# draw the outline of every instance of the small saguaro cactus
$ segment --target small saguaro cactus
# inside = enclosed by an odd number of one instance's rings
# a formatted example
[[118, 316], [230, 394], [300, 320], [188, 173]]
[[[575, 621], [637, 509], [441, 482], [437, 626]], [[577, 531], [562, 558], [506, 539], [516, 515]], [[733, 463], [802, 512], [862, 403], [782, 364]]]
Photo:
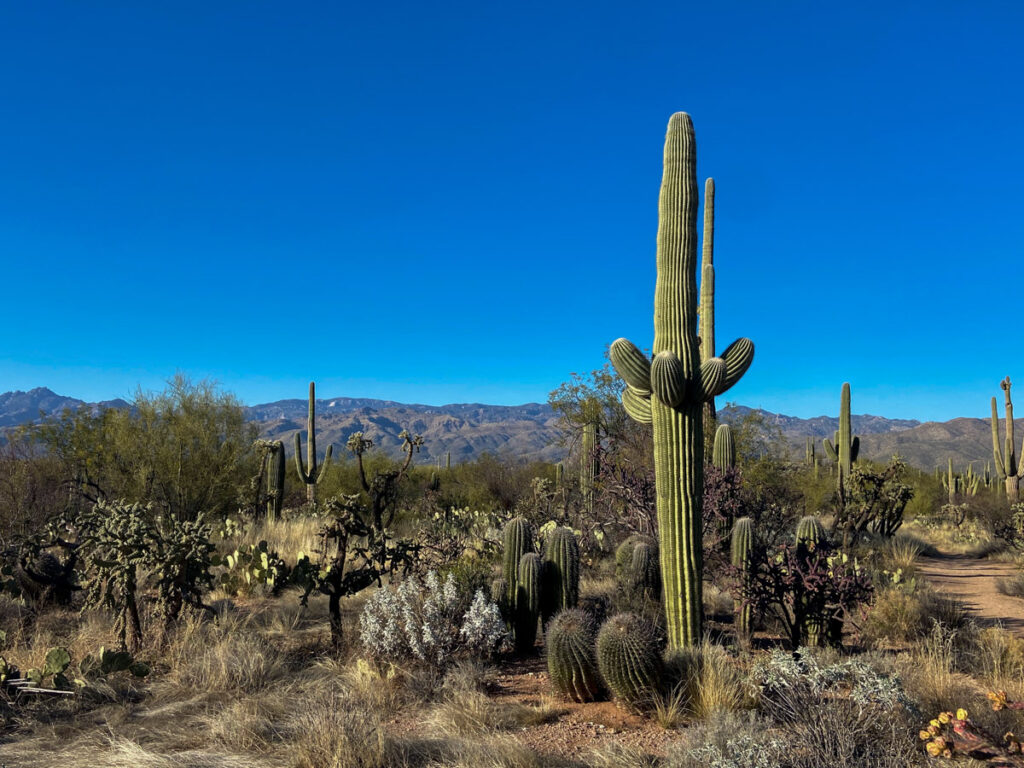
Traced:
[[947, 472], [942, 477], [942, 484], [947, 493], [947, 500], [950, 505], [956, 504], [958, 494], [961, 490], [961, 478], [954, 472], [952, 458], [948, 458]]
[[991, 422], [993, 445], [993, 456], [997, 475], [1004, 483], [1007, 498], [1013, 501], [1018, 500], [1020, 479], [1024, 474], [1024, 445], [1019, 456], [1015, 453], [1014, 436], [1013, 407], [1011, 397], [1011, 382], [1008, 376], [999, 384], [1005, 395], [1005, 436], [1004, 449], [1000, 448], [996, 397], [991, 398]]
[[841, 393], [841, 403], [839, 419], [839, 427], [834, 436], [834, 443], [825, 438], [823, 444], [827, 455], [837, 468], [837, 485], [842, 494], [852, 470], [852, 463], [856, 462], [859, 451], [859, 436], [852, 436], [851, 427], [850, 384], [844, 382]]
[[815, 466], [817, 461], [816, 450], [814, 439], [811, 437], [807, 437], [805, 443], [805, 464], [808, 466]]
[[533, 538], [531, 526], [524, 517], [519, 516], [510, 520], [506, 525], [503, 532], [503, 567], [502, 574], [508, 590], [508, 603], [514, 606], [517, 592], [519, 562], [525, 554], [534, 550]]
[[627, 383], [621, 399], [626, 412], [639, 423], [652, 424], [660, 556], [668, 641], [673, 650], [702, 640], [702, 506], [704, 453], [704, 404], [737, 383], [753, 361], [754, 347], [748, 339], [739, 339], [717, 356], [702, 360], [697, 333], [697, 226], [698, 198], [695, 137], [691, 119], [686, 113], [675, 113], [669, 122], [664, 151], [664, 170], [659, 202], [659, 225], [657, 243], [657, 276], [655, 289], [653, 361], [625, 338], [612, 343], [609, 356], [619, 376]]
[[801, 518], [797, 525], [795, 541], [798, 546], [803, 546], [812, 551], [820, 543], [826, 540], [826, 533], [820, 519], [813, 515], [808, 515]]
[[554, 465], [554, 480], [556, 489], [561, 489], [564, 482], [564, 465], [561, 461]]
[[307, 455], [306, 464], [304, 468], [301, 456], [301, 438], [299, 432], [294, 435], [294, 455], [296, 468], [301, 481], [307, 486], [307, 503], [316, 504], [316, 486], [321, 482], [330, 463], [333, 451], [333, 444], [327, 447], [323, 464], [318, 469], [317, 462], [317, 453], [315, 435], [315, 383], [310, 381], [307, 428]]
[[552, 591], [551, 602], [557, 611], [576, 607], [579, 593], [580, 559], [579, 544], [572, 530], [565, 527], [556, 527], [548, 536], [545, 548], [545, 560], [551, 564], [551, 587]]
[[638, 614], [624, 613], [612, 617], [602, 626], [597, 639], [597, 651], [598, 665], [602, 676], [615, 698], [632, 708], [644, 708], [651, 704], [661, 689], [666, 677], [661, 645], [655, 626]]
[[283, 507], [286, 467], [285, 453], [283, 441], [274, 441], [268, 461], [268, 485], [267, 518], [275, 521], [280, 515]]
[[510, 601], [510, 590], [508, 582], [505, 578], [496, 578], [491, 583], [491, 600], [497, 605], [502, 618], [509, 630], [513, 630], [513, 607]]
[[523, 654], [531, 652], [535, 644], [541, 609], [543, 572], [543, 561], [538, 553], [528, 552], [522, 556], [518, 565], [516, 598], [515, 603], [514, 639], [517, 652]]
[[[752, 577], [752, 560], [754, 552], [754, 522], [749, 516], [737, 519], [733, 527], [731, 543], [731, 563], [739, 572], [739, 578], [743, 581], [744, 593], [749, 591], [749, 582]], [[745, 601], [737, 600], [735, 604], [737, 637], [743, 642], [748, 641], [753, 632], [752, 606]]]
[[575, 608], [561, 611], [555, 618], [547, 630], [545, 642], [550, 680], [556, 692], [578, 702], [594, 701], [600, 695], [602, 687], [596, 656], [596, 646], [597, 625], [591, 614], [581, 609]]
[[713, 457], [712, 463], [719, 469], [724, 471], [728, 469], [733, 469], [736, 465], [736, 451], [732, 431], [728, 424], [722, 424], [717, 427], [714, 438]]
[[445, 469], [451, 471], [451, 452], [450, 450], [446, 452]]

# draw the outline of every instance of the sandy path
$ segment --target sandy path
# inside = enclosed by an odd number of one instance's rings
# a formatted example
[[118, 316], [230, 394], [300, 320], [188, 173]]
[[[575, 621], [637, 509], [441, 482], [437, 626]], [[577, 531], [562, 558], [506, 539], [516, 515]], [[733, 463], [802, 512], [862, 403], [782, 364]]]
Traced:
[[918, 559], [918, 571], [937, 589], [962, 602], [972, 616], [982, 624], [1000, 624], [1005, 628], [1024, 638], [1024, 600], [1002, 594], [996, 587], [997, 580], [1015, 576], [1019, 572], [1015, 565], [959, 556], [942, 556], [936, 558], [922, 557]]

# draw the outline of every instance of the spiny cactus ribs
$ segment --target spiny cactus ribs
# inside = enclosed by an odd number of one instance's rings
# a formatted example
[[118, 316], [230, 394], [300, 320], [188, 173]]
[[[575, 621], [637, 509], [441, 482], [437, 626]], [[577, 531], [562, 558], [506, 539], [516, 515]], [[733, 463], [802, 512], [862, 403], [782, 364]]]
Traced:
[[547, 661], [550, 679], [556, 692], [579, 702], [593, 701], [600, 695], [602, 688], [596, 657], [596, 645], [597, 626], [592, 616], [584, 610], [576, 608], [559, 612], [548, 629], [546, 636]]
[[603, 678], [616, 699], [634, 708], [646, 708], [661, 690], [666, 677], [662, 654], [662, 646], [655, 627], [637, 614], [626, 613], [614, 616], [602, 626], [597, 638], [597, 654], [599, 669]]
[[748, 339], [738, 339], [719, 356], [701, 360], [697, 331], [697, 223], [698, 201], [695, 136], [691, 119], [686, 113], [676, 113], [669, 121], [664, 153], [664, 172], [659, 201], [659, 225], [657, 243], [657, 277], [655, 289], [653, 361], [627, 339], [617, 339], [610, 347], [611, 362], [627, 386], [622, 395], [623, 407], [633, 419], [653, 427], [660, 557], [669, 643], [674, 648], [699, 642], [702, 636], [702, 496], [704, 452], [704, 404], [736, 384], [753, 361], [754, 347]]

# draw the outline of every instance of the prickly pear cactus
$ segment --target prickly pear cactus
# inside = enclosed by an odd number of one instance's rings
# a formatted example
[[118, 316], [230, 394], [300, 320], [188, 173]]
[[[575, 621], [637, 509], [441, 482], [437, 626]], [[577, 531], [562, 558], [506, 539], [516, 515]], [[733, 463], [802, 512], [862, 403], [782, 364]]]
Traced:
[[602, 627], [597, 638], [597, 652], [598, 664], [602, 677], [616, 699], [635, 709], [646, 709], [660, 692], [665, 678], [665, 671], [662, 655], [662, 646], [655, 626], [635, 613], [624, 613], [612, 617]]
[[659, 225], [657, 243], [657, 279], [655, 288], [653, 361], [625, 338], [612, 343], [609, 354], [614, 367], [627, 386], [622, 395], [623, 407], [633, 419], [653, 427], [660, 560], [669, 645], [676, 648], [699, 642], [702, 636], [702, 507], [704, 448], [704, 404], [737, 383], [753, 361], [754, 347], [748, 339], [738, 339], [718, 356], [701, 361], [697, 332], [697, 224], [698, 200], [695, 135], [689, 115], [677, 112], [669, 121], [664, 152], [664, 171], [659, 202]]
[[578, 702], [589, 702], [598, 698], [602, 689], [596, 654], [596, 644], [597, 626], [592, 616], [585, 611], [576, 608], [559, 612], [548, 628], [545, 641], [549, 674], [552, 685], [556, 693]]

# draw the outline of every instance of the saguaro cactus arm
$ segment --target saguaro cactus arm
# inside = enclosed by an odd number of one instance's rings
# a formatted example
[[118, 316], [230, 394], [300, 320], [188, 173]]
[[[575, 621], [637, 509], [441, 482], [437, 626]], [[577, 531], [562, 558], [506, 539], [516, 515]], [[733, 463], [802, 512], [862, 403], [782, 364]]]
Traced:
[[710, 356], [702, 362], [697, 333], [697, 219], [698, 199], [695, 139], [692, 122], [686, 113], [677, 113], [670, 118], [664, 150], [664, 171], [659, 201], [659, 223], [657, 243], [657, 278], [655, 290], [653, 362], [625, 338], [613, 342], [610, 352], [611, 362], [627, 386], [622, 397], [624, 407], [635, 420], [653, 425], [661, 567], [670, 647], [677, 648], [701, 640], [702, 566], [701, 515], [704, 453], [703, 404], [735, 384], [753, 361], [753, 344], [744, 338], [735, 342], [719, 357]]

